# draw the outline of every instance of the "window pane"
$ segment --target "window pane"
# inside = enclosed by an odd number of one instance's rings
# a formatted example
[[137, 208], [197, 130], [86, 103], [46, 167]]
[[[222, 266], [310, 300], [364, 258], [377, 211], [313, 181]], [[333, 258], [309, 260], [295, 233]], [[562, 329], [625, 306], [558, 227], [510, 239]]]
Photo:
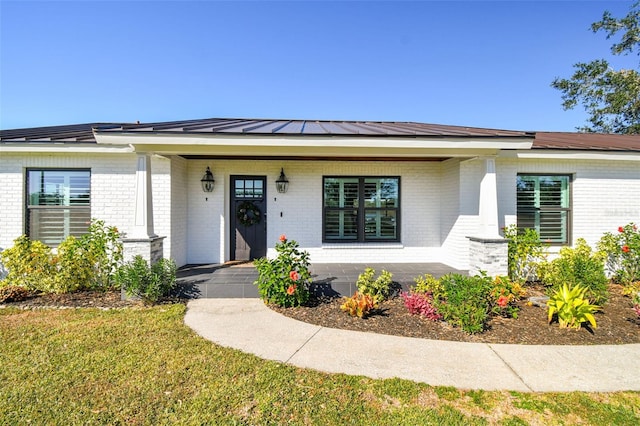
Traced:
[[325, 207], [356, 208], [358, 207], [358, 178], [326, 178], [324, 186], [324, 197]]
[[345, 210], [327, 211], [325, 214], [325, 239], [350, 240], [357, 240], [357, 210], [348, 209], [350, 210]]
[[47, 170], [43, 171], [29, 171], [28, 178], [29, 195], [28, 200], [29, 205], [55, 205], [59, 206], [82, 205], [89, 205], [90, 197], [90, 175], [88, 171], [64, 171]]
[[517, 219], [518, 227], [535, 229], [539, 234], [542, 241], [558, 243], [568, 243], [568, 222], [570, 202], [569, 197], [569, 176], [517, 176]]
[[567, 237], [566, 233], [567, 225], [567, 211], [562, 211], [546, 212], [542, 211], [540, 214], [538, 232], [539, 232], [541, 241], [558, 242], [562, 243], [567, 242]]
[[244, 188], [244, 181], [239, 179], [237, 180], [235, 180], [235, 197], [244, 197], [245, 193]]
[[49, 245], [56, 245], [69, 235], [80, 236], [86, 233], [91, 219], [90, 198], [90, 170], [29, 170], [27, 177], [28, 196], [27, 219], [27, 235], [32, 239], [41, 241]]
[[365, 210], [365, 239], [396, 239], [397, 235], [396, 228], [397, 230], [396, 210]]
[[260, 179], [255, 180], [251, 179], [235, 179], [235, 198], [263, 198], [264, 194], [263, 181]]
[[90, 208], [34, 208], [29, 210], [28, 236], [34, 240], [39, 240], [48, 245], [57, 245], [68, 236], [72, 235], [78, 237], [86, 234], [91, 220]]
[[398, 206], [398, 179], [392, 178], [366, 178], [364, 181], [365, 207], [380, 207], [385, 208]]

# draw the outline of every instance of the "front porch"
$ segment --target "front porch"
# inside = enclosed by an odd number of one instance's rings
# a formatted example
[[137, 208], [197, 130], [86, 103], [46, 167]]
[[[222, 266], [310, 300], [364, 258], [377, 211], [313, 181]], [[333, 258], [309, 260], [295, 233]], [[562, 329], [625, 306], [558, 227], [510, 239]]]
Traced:
[[[427, 273], [439, 277], [448, 273], [458, 273], [467, 275], [467, 271], [455, 269], [440, 263], [317, 263], [310, 266], [313, 282], [311, 289], [315, 294], [329, 296], [350, 296], [357, 290], [355, 284], [359, 275], [368, 267], [373, 268], [378, 275], [383, 269], [393, 273], [393, 281], [406, 290], [414, 283], [414, 278]], [[259, 293], [254, 283], [258, 276], [257, 270], [253, 267], [252, 263], [237, 263], [232, 265], [224, 264], [190, 265], [180, 268], [177, 275], [180, 296], [190, 298], [257, 298]]]

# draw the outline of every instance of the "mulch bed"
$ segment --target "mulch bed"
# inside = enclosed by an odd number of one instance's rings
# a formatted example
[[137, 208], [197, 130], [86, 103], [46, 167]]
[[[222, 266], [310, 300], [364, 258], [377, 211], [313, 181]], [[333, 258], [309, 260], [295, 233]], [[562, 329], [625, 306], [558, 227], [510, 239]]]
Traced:
[[[309, 306], [297, 308], [282, 308], [269, 306], [275, 311], [294, 319], [326, 327], [411, 337], [454, 341], [517, 344], [566, 345], [625, 344], [640, 343], [640, 320], [631, 307], [631, 299], [621, 295], [621, 286], [611, 284], [610, 289], [611, 294], [609, 302], [605, 305], [603, 311], [596, 314], [597, 328], [592, 330], [585, 327], [578, 330], [560, 329], [556, 323], [547, 324], [547, 312], [545, 308], [527, 305], [525, 300], [521, 302], [518, 319], [495, 317], [490, 320], [487, 330], [480, 334], [470, 335], [442, 321], [433, 322], [416, 315], [409, 314], [401, 298], [395, 298], [381, 304], [375, 314], [363, 319], [352, 317], [340, 310], [341, 299], [314, 300]], [[13, 306], [25, 309], [61, 307], [82, 308], [90, 307], [106, 309], [113, 308], [124, 308], [141, 305], [141, 301], [129, 300], [121, 300], [121, 292], [81, 292], [58, 295], [54, 294], [34, 295], [25, 301], [4, 303], [5, 306]], [[527, 289], [530, 296], [543, 294], [541, 288], [531, 287]], [[185, 302], [179, 299], [164, 300], [162, 303]]]
[[[482, 333], [471, 335], [442, 321], [430, 321], [416, 315], [411, 315], [405, 307], [401, 298], [397, 298], [381, 303], [376, 313], [364, 319], [353, 317], [340, 310], [341, 299], [314, 300], [309, 307], [291, 308], [282, 308], [270, 306], [273, 310], [294, 319], [326, 327], [411, 337], [452, 341], [494, 343], [544, 345], [583, 345], [640, 343], [640, 320], [632, 309], [631, 298], [621, 295], [622, 286], [610, 285], [610, 299], [602, 311], [596, 314], [597, 328], [592, 330], [585, 327], [578, 330], [560, 329], [557, 323], [547, 324], [547, 308], [526, 305], [526, 299], [519, 303], [520, 310], [517, 319], [497, 317], [491, 319], [486, 330]], [[542, 288], [528, 287], [528, 296], [543, 295]]]

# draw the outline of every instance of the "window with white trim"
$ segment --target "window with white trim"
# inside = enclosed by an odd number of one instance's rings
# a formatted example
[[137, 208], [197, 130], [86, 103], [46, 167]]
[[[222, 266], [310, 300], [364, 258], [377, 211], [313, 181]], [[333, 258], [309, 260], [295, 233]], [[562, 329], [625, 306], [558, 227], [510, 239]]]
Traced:
[[50, 246], [56, 246], [69, 235], [80, 236], [86, 233], [91, 219], [90, 196], [90, 170], [77, 170], [29, 169], [27, 172], [26, 233], [32, 240], [39, 240]]
[[323, 177], [323, 241], [328, 242], [395, 242], [400, 241], [400, 228], [399, 224], [400, 210], [400, 177]]
[[556, 244], [568, 244], [570, 239], [570, 224], [571, 216], [570, 187], [571, 177], [567, 175], [517, 175], [517, 227], [534, 229], [539, 233], [541, 241]]

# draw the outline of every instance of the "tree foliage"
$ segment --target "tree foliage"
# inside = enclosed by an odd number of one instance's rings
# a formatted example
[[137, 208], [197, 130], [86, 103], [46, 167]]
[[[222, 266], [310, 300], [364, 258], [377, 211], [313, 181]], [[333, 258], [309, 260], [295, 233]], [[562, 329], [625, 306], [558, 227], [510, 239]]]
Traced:
[[[580, 102], [590, 116], [588, 125], [577, 129], [581, 131], [611, 133], [640, 134], [640, 74], [638, 69], [613, 69], [607, 60], [600, 59], [574, 65], [575, 72], [570, 79], [555, 78], [551, 85], [562, 92], [562, 105], [565, 110], [575, 108]], [[615, 55], [640, 54], [640, 0], [632, 5], [628, 14], [622, 18], [614, 18], [609, 11], [605, 11], [601, 20], [592, 24], [590, 29], [595, 33], [603, 30], [609, 39], [620, 34], [620, 40], [612, 45], [611, 52]]]

